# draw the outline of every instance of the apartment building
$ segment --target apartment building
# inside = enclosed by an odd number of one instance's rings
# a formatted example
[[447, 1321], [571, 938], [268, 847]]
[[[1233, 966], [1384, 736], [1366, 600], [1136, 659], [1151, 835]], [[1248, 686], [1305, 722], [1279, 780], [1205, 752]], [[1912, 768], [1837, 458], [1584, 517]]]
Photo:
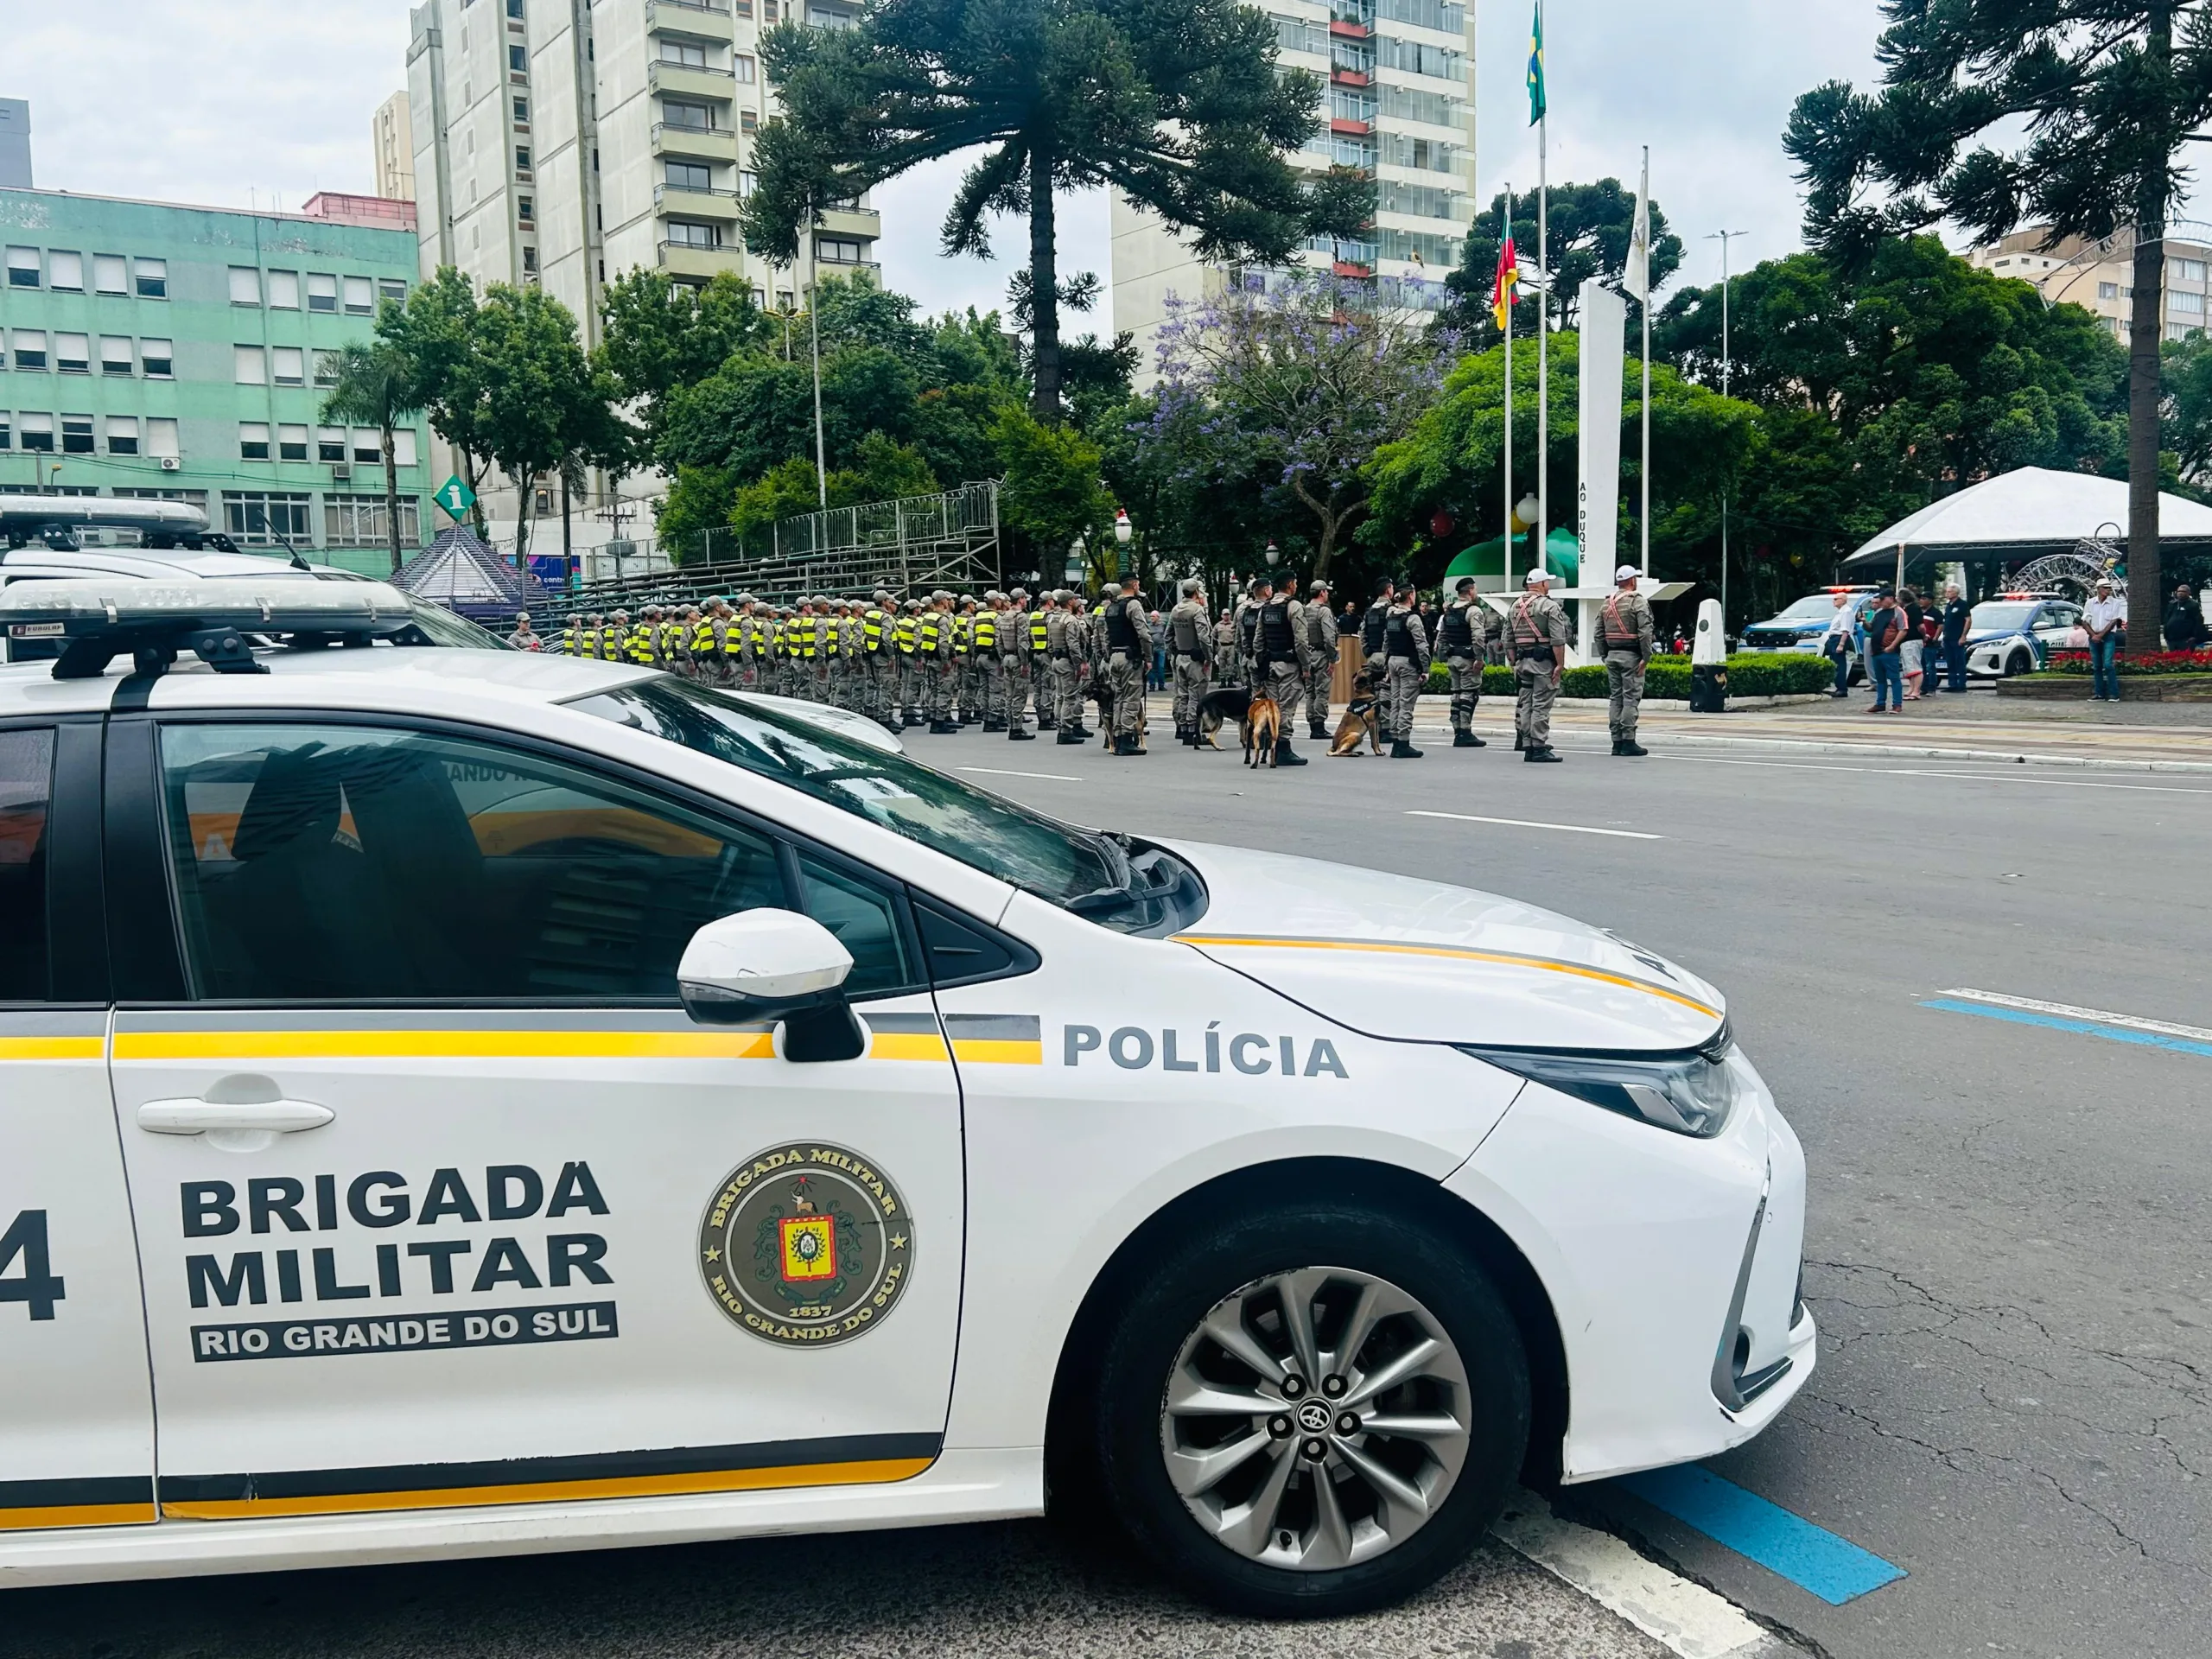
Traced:
[[[725, 271], [748, 282], [765, 307], [794, 310], [817, 273], [876, 272], [880, 216], [862, 200], [826, 208], [793, 267], [779, 267], [747, 251], [738, 229], [739, 206], [753, 185], [754, 135], [774, 105], [759, 66], [760, 32], [785, 20], [848, 29], [859, 20], [859, 0], [430, 0], [414, 10], [408, 67], [422, 275], [450, 264], [479, 283], [537, 283], [575, 314], [587, 346], [597, 343], [601, 292], [608, 281], [634, 269], [658, 270], [672, 282], [701, 284]], [[570, 527], [573, 545], [594, 545], [639, 521], [663, 484], [651, 475], [627, 480], [617, 501], [599, 480]], [[505, 486], [484, 493], [496, 540], [519, 518], [519, 499]], [[541, 480], [532, 512], [542, 519], [558, 513], [557, 491]]]
[[[0, 492], [184, 499], [245, 546], [273, 548], [284, 539], [317, 560], [372, 574], [388, 570], [387, 512], [379, 431], [325, 425], [317, 419], [337, 346], [368, 337], [381, 300], [403, 297], [416, 272], [416, 239], [411, 231], [332, 217], [248, 213], [35, 190], [0, 189]], [[419, 544], [427, 513], [426, 429], [419, 423], [397, 433], [402, 542]]]
[[[1376, 215], [1373, 230], [1361, 241], [1316, 238], [1300, 255], [1304, 265], [1373, 284], [1384, 303], [1432, 310], [1443, 303], [1442, 278], [1457, 264], [1473, 212], [1475, 35], [1471, 9], [1452, 0], [1259, 0], [1275, 24], [1282, 67], [1310, 69], [1326, 84], [1324, 127], [1291, 161], [1315, 171], [1337, 164], [1359, 168], [1376, 181]], [[1265, 273], [1207, 267], [1158, 217], [1117, 194], [1110, 206], [1113, 328], [1135, 335], [1143, 381], [1154, 372], [1154, 339], [1170, 296], [1193, 302], [1221, 290], [1229, 281], [1264, 282]]]
[[383, 199], [411, 202], [415, 200], [414, 140], [408, 92], [402, 91], [392, 94], [372, 115], [371, 127], [373, 187], [377, 196]]
[[[1961, 256], [1975, 267], [2035, 283], [2048, 303], [2073, 302], [2095, 314], [2115, 338], [2126, 343], [2133, 296], [2133, 237], [2127, 230], [2101, 242], [2069, 236], [2047, 249], [2041, 245], [2046, 232], [2031, 227], [1990, 245], [1971, 248]], [[2164, 339], [2177, 340], [2212, 327], [2207, 307], [2211, 302], [2212, 245], [2169, 236], [2164, 244], [2166, 264], [2162, 287], [2160, 322]]]

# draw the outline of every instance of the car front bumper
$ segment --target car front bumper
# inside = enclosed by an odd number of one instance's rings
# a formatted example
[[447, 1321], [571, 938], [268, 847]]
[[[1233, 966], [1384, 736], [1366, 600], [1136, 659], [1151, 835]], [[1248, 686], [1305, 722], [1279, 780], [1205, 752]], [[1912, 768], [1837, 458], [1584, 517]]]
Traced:
[[1722, 1135], [1706, 1141], [1658, 1130], [1535, 1084], [1526, 1087], [1482, 1147], [1445, 1184], [1491, 1218], [1519, 1245], [1550, 1296], [1567, 1358], [1567, 1415], [1561, 1460], [1566, 1482], [1586, 1481], [1707, 1457], [1751, 1439], [1774, 1420], [1809, 1376], [1817, 1357], [1817, 1327], [1800, 1301], [1806, 1185], [1803, 1152], [1756, 1071], [1743, 1063], [1752, 1089]]

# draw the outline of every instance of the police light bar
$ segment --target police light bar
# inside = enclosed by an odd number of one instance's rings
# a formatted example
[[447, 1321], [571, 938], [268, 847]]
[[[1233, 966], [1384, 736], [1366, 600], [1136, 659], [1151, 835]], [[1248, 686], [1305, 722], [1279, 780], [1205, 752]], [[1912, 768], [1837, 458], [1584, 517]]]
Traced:
[[109, 578], [23, 581], [0, 590], [0, 625], [12, 639], [67, 640], [53, 674], [58, 679], [99, 677], [117, 655], [130, 653], [140, 673], [158, 674], [188, 648], [219, 672], [267, 672], [252, 656], [248, 635], [368, 639], [402, 632], [413, 622], [405, 595], [384, 582], [324, 582], [301, 575], [271, 579], [256, 575], [171, 583]]

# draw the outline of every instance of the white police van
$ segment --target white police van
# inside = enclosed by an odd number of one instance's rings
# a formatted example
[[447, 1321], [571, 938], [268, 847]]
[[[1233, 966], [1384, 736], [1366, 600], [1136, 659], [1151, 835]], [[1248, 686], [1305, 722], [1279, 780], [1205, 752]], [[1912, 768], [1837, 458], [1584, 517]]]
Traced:
[[1096, 1506], [1192, 1591], [1253, 1613], [1333, 1614], [1404, 1596], [1458, 1561], [1519, 1478], [1578, 1481], [1709, 1455], [1758, 1433], [1808, 1378], [1816, 1334], [1799, 1297], [1805, 1160], [1705, 981], [1616, 938], [1506, 898], [1342, 866], [1078, 829], [749, 699], [632, 667], [518, 652], [372, 649], [412, 623], [404, 597], [378, 583], [22, 582], [0, 597], [8, 638], [60, 642], [54, 662], [0, 671], [0, 1586], [381, 1561], [1029, 1516], [1054, 1503]]

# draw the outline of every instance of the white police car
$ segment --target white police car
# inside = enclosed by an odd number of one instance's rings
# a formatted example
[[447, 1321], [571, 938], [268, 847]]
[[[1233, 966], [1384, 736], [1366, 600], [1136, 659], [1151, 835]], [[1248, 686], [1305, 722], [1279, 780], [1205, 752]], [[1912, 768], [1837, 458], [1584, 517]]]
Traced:
[[526, 653], [356, 648], [409, 615], [380, 585], [45, 582], [5, 594], [0, 625], [65, 643], [57, 662], [0, 672], [0, 1585], [599, 1547], [1033, 1515], [1053, 1503], [1098, 1507], [1192, 1591], [1256, 1613], [1336, 1613], [1407, 1594], [1458, 1560], [1518, 1478], [1580, 1480], [1708, 1455], [1758, 1433], [1810, 1373], [1815, 1331], [1798, 1297], [1804, 1159], [1706, 982], [1632, 944], [1507, 898], [1228, 847], [1152, 843], [1060, 823], [894, 754], [664, 674]]
[[2044, 667], [2052, 651], [2063, 649], [2083, 615], [2081, 605], [2056, 593], [2007, 593], [1974, 606], [1963, 640], [1967, 651], [1967, 673], [1980, 678], [2005, 678]]

